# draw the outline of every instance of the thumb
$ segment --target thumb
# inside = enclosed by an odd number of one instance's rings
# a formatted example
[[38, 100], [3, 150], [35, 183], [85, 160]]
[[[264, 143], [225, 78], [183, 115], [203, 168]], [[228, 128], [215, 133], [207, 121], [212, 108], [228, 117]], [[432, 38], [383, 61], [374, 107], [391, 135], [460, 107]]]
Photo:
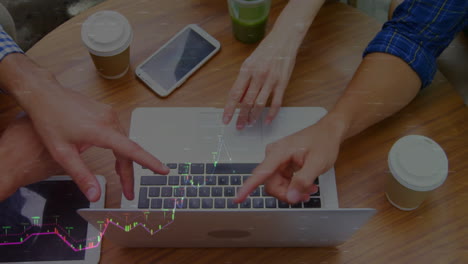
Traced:
[[287, 196], [287, 199], [290, 204], [294, 204], [302, 201], [309, 197], [311, 193], [315, 193], [318, 187], [314, 183], [315, 179], [321, 174], [324, 169], [323, 163], [319, 164], [315, 159], [306, 159], [306, 160], [302, 168], [294, 174], [289, 185]]

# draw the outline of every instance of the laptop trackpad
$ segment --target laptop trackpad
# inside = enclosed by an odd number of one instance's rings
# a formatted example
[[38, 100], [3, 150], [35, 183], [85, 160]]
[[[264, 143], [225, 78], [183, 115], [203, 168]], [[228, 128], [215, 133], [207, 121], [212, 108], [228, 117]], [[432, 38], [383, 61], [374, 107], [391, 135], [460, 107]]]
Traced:
[[219, 162], [225, 162], [236, 161], [240, 162], [244, 161], [253, 162], [262, 160], [264, 151], [264, 147], [262, 143], [262, 130], [261, 123], [247, 127], [240, 131], [236, 129], [236, 123], [237, 115], [235, 118], [229, 125], [222, 125], [222, 111], [207, 111], [205, 112], [200, 112], [195, 125], [197, 126], [196, 132], [199, 144], [200, 144], [197, 149], [200, 150], [211, 149], [209, 153], [213, 155], [213, 158]]

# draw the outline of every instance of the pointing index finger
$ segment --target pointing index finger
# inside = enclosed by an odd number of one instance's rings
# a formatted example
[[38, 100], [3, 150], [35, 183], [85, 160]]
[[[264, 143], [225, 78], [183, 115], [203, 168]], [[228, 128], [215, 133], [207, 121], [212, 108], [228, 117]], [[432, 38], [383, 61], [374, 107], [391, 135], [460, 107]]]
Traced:
[[249, 194], [255, 190], [259, 185], [263, 183], [277, 171], [280, 166], [284, 164], [288, 160], [283, 157], [284, 156], [278, 155], [273, 154], [266, 157], [264, 161], [255, 168], [251, 176], [244, 184], [239, 190], [237, 196], [233, 202], [239, 203], [245, 200]]

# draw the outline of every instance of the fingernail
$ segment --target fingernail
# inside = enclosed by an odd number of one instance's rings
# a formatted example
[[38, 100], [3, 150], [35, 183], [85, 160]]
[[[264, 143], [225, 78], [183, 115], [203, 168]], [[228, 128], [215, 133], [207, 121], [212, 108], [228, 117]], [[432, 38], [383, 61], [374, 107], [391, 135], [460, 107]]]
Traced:
[[244, 128], [244, 125], [240, 124], [235, 127], [239, 130], [240, 130]]
[[228, 124], [229, 120], [229, 116], [224, 116], [223, 118], [223, 122], [224, 124]]
[[310, 195], [304, 195], [302, 201], [305, 202], [309, 202], [310, 200]]
[[134, 198], [134, 194], [135, 193], [132, 192], [128, 193], [128, 195], [127, 199], [131, 201], [134, 200], [135, 196]]
[[88, 189], [87, 194], [87, 198], [90, 200], [95, 200], [97, 199], [96, 195], [97, 197], [97, 189], [94, 187], [92, 187]]
[[287, 198], [290, 203], [296, 203], [301, 200], [301, 195], [297, 190], [293, 189], [294, 190], [289, 190], [287, 194]]

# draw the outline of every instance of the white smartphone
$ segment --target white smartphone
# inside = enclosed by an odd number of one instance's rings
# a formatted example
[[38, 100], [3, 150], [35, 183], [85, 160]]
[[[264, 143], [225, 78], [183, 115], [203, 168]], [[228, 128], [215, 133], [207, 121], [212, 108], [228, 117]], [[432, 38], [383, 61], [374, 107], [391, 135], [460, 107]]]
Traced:
[[91, 204], [69, 176], [54, 176], [47, 180], [22, 187], [6, 200], [0, 203], [0, 224], [3, 228], [3, 232], [0, 236], [0, 263], [13, 264], [34, 264], [38, 263], [59, 264], [98, 264], [100, 257], [101, 235], [102, 233], [77, 214], [76, 210], [86, 208], [103, 208], [105, 196], [105, 177], [97, 176], [102, 191], [100, 200]]
[[220, 50], [220, 43], [201, 28], [194, 24], [190, 24], [179, 32], [163, 46], [142, 63], [136, 69], [136, 75], [155, 92], [162, 97], [166, 97], [183, 83], [198, 69]]

